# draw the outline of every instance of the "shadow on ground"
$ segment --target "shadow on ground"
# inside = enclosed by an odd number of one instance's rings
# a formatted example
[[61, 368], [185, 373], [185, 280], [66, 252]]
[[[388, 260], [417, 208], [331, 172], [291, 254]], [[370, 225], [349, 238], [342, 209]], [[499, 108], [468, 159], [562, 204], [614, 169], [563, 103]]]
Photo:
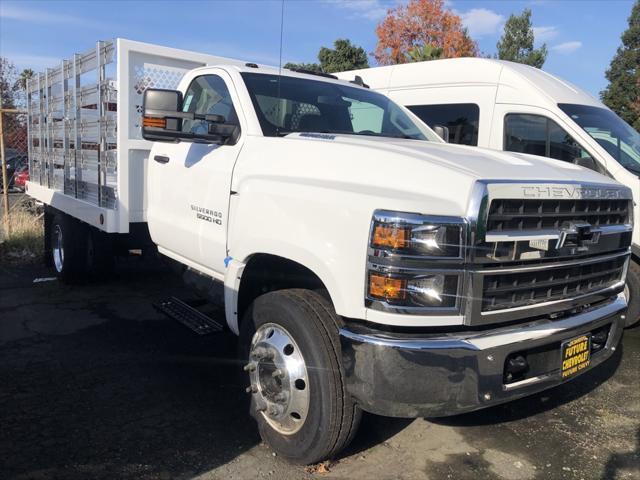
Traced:
[[0, 478], [49, 476], [68, 479], [103, 478], [166, 478], [189, 477], [224, 464], [260, 442], [248, 412], [247, 400], [239, 382], [235, 361], [235, 337], [229, 334], [200, 338], [180, 325], [161, 317], [150, 306], [133, 312], [113, 309], [113, 304], [127, 304], [127, 295], [148, 295], [152, 298], [181, 287], [172, 276], [156, 266], [123, 270], [117, 282], [120, 298], [108, 298], [114, 288], [99, 285], [76, 288], [74, 295], [90, 299], [76, 311], [56, 309], [56, 302], [67, 302], [67, 291], [55, 282], [41, 288], [0, 290], [4, 302], [11, 295], [22, 295], [21, 303], [0, 313], [6, 323], [12, 314], [28, 325], [37, 306], [49, 305], [47, 323], [64, 322], [64, 315], [99, 318], [102, 323], [64, 335], [34, 335], [0, 346]]

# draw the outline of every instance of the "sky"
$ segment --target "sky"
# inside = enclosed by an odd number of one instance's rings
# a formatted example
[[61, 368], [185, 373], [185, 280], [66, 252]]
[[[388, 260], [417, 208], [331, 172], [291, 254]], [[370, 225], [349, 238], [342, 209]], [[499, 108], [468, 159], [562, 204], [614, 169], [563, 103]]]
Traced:
[[[94, 47], [96, 41], [120, 37], [278, 66], [280, 58], [281, 0], [194, 1], [188, 0], [130, 0], [76, 0], [22, 1], [0, 0], [0, 55], [8, 58], [19, 70], [29, 67], [36, 71], [59, 64], [61, 59]], [[607, 84], [604, 74], [621, 41], [620, 36], [626, 27], [634, 0], [542, 0], [514, 1], [448, 0], [445, 5], [458, 14], [483, 53], [493, 54], [508, 15], [530, 8], [537, 44], [546, 43], [550, 53], [543, 69], [581, 87], [596, 96]], [[347, 38], [370, 53], [376, 48], [375, 28], [389, 10], [403, 1], [397, 0], [284, 0], [282, 62], [315, 62], [320, 46], [331, 46], [337, 38]], [[370, 63], [375, 66], [375, 60], [370, 56]]]

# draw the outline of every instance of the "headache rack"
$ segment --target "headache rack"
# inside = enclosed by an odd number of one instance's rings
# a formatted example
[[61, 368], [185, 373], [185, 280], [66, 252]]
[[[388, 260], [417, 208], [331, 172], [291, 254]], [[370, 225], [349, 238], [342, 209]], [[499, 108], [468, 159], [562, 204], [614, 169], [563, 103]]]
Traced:
[[151, 143], [141, 138], [140, 123], [143, 93], [148, 88], [176, 89], [186, 71], [206, 65], [231, 64], [245, 65], [243, 61], [121, 39], [110, 41], [99, 41], [91, 50], [64, 60], [57, 66], [35, 75], [27, 84], [28, 134], [30, 180], [27, 185], [27, 193], [36, 199], [108, 232], [128, 233], [130, 223], [146, 221], [146, 182], [144, 175]]

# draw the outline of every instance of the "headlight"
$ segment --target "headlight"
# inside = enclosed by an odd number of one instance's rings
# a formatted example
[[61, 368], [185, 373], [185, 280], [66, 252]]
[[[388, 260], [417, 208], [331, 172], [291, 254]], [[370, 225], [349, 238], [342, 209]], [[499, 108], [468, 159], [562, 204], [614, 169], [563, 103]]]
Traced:
[[460, 218], [454, 217], [434, 217], [415, 214], [384, 211], [377, 211], [374, 215], [370, 241], [371, 248], [402, 255], [441, 258], [450, 258], [461, 259], [463, 255], [462, 247], [463, 241], [464, 226]]
[[453, 308], [457, 305], [459, 275], [451, 275], [438, 273], [434, 274], [406, 275], [369, 272], [368, 298], [383, 301], [390, 305], [406, 307]]
[[436, 313], [447, 314], [458, 314], [461, 307], [461, 292], [464, 275], [463, 265], [466, 230], [465, 219], [457, 217], [433, 216], [378, 210], [373, 216], [369, 241], [369, 256], [366, 291], [366, 305], [372, 308], [414, 314]]

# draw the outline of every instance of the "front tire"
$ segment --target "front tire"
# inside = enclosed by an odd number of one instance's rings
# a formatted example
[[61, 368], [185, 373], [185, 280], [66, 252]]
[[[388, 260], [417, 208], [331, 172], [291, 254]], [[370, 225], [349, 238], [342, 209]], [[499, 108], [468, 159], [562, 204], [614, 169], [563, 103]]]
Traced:
[[353, 439], [362, 414], [346, 390], [341, 362], [341, 353], [338, 331], [340, 319], [328, 301], [315, 291], [291, 289], [267, 293], [257, 298], [244, 316], [241, 326], [241, 355], [249, 373], [251, 400], [251, 413], [257, 421], [261, 437], [278, 454], [293, 463], [304, 464], [314, 463], [333, 457]]
[[640, 320], [640, 265], [631, 259], [628, 270], [625, 288], [625, 292], [628, 304], [627, 317], [625, 327], [628, 328], [637, 325]]

